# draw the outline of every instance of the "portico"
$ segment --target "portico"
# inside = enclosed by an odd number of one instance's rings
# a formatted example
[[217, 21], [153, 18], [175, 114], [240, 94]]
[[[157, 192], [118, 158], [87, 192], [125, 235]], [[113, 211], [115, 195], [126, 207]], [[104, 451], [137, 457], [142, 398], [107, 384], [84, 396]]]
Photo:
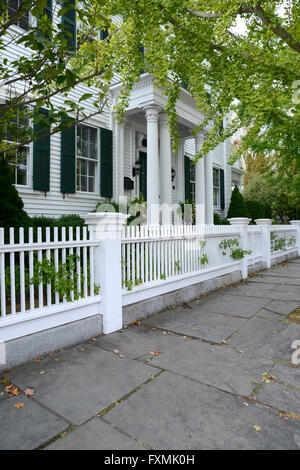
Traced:
[[[138, 171], [131, 175], [134, 180], [134, 195], [139, 196], [142, 187], [146, 188], [144, 195], [147, 201], [147, 223], [152, 224], [172, 224], [174, 221], [172, 217], [172, 204], [185, 201], [184, 146], [185, 139], [192, 138], [193, 129], [203, 120], [203, 113], [196, 109], [195, 102], [187, 92], [183, 91], [177, 105], [178, 125], [178, 130], [180, 137], [176, 154], [172, 156], [172, 144], [168, 121], [168, 116], [165, 109], [167, 103], [166, 97], [161, 94], [160, 90], [154, 87], [152, 78], [146, 75], [132, 92], [129, 106], [125, 116], [125, 127], [128, 125], [131, 144], [131, 162], [132, 166], [138, 165]], [[195, 164], [195, 188], [196, 224], [213, 224], [213, 169], [211, 156], [207, 155]], [[201, 150], [205, 137], [205, 131], [201, 131], [194, 136], [196, 153]], [[119, 187], [116, 196], [124, 196], [125, 192], [122, 183], [124, 169], [119, 171]], [[123, 139], [122, 149], [124, 146], [124, 124], [115, 123], [117, 130], [115, 134]], [[141, 171], [140, 154], [146, 155], [146, 171]], [[121, 165], [124, 161], [124, 154], [117, 155], [117, 163]], [[121, 149], [121, 143], [116, 142], [116, 149]], [[142, 184], [142, 174], [146, 179], [146, 183]], [[132, 141], [135, 147], [133, 150]]]

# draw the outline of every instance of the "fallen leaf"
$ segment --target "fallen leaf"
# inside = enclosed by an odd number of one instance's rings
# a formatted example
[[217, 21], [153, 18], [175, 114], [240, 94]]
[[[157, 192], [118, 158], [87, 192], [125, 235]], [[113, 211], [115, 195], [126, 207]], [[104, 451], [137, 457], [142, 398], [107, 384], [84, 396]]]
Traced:
[[24, 391], [24, 394], [27, 396], [33, 396], [35, 392], [34, 389], [28, 388]]
[[158, 356], [160, 352], [159, 349], [158, 351], [153, 351], [149, 353], [152, 355]]
[[121, 354], [118, 356], [121, 358], [125, 358], [125, 355]]
[[248, 406], [250, 405], [246, 402], [244, 402], [242, 403], [246, 406]]
[[20, 403], [16, 403], [14, 406], [14, 408], [17, 408], [18, 409], [23, 407], [24, 406], [24, 402], [18, 402]]
[[153, 326], [152, 331], [156, 331], [158, 329], [154, 327]]
[[118, 349], [115, 349], [113, 350], [114, 354], [118, 355], [120, 352]]
[[246, 352], [242, 350], [238, 350], [237, 352], [243, 354]]
[[44, 373], [46, 372], [42, 370], [41, 372], [40, 370], [40, 375], [46, 374]]
[[36, 359], [35, 358], [34, 363], [36, 363], [40, 362], [40, 359]]
[[256, 431], [260, 432], [261, 431], [261, 427], [256, 425], [253, 426]]
[[166, 335], [168, 333], [165, 331], [163, 331], [163, 335]]

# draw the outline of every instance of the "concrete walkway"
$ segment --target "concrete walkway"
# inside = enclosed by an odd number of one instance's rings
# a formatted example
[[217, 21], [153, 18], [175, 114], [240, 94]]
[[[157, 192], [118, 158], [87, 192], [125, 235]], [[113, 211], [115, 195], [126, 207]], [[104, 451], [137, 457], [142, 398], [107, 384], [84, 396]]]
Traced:
[[300, 349], [300, 327], [295, 310], [300, 308], [300, 258], [287, 264], [283, 263], [252, 277], [246, 282], [218, 290], [186, 304], [147, 318], [143, 321], [110, 335], [94, 338], [87, 342], [46, 356], [2, 374], [0, 389], [0, 449], [105, 449], [110, 450], [157, 449], [300, 449], [300, 365], [294, 365], [297, 354], [294, 341], [298, 340]]

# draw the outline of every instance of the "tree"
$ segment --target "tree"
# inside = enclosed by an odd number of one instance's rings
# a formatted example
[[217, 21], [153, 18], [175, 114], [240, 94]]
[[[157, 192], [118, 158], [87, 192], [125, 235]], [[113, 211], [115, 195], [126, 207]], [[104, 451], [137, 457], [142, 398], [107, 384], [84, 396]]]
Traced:
[[249, 213], [244, 200], [243, 196], [239, 191], [238, 187], [236, 185], [234, 189], [232, 192], [231, 199], [228, 211], [227, 218], [229, 219], [233, 217], [250, 217]]
[[[244, 149], [249, 147], [254, 138], [259, 151], [268, 153], [276, 151], [275, 157], [278, 167], [287, 168], [299, 161], [300, 98], [300, 52], [299, 31], [300, 1], [290, 1], [289, 9], [284, 1], [263, 2], [252, 0], [221, 0], [217, 1], [209, 0], [151, 0], [135, 2], [127, 0], [111, 2], [115, 12], [121, 13], [131, 27], [125, 43], [130, 50], [137, 40], [145, 44], [145, 68], [152, 74], [168, 96], [168, 110], [174, 136], [176, 137], [176, 117], [175, 104], [180, 92], [182, 81], [187, 85], [187, 89], [197, 99], [198, 107], [208, 113], [198, 129], [202, 129], [209, 121], [215, 123], [199, 157], [203, 156], [219, 142], [235, 132], [240, 127], [249, 127], [249, 132], [244, 141]], [[233, 111], [237, 113], [232, 123], [219, 132], [224, 115]], [[239, 17], [245, 20], [245, 30], [240, 34], [233, 29]], [[132, 82], [129, 75], [124, 88], [124, 94]], [[210, 86], [211, 96], [207, 99], [206, 85]]]
[[[59, 130], [59, 122], [72, 110], [84, 118], [84, 107], [81, 102], [76, 105], [67, 95], [77, 83], [95, 84], [99, 91], [94, 112], [100, 112], [114, 73], [119, 74], [122, 85], [116, 115], [121, 118], [129, 102], [130, 92], [143, 70], [153, 74], [156, 83], [168, 98], [167, 110], [175, 146], [177, 135], [177, 122], [176, 103], [181, 92], [183, 82], [197, 102], [197, 106], [205, 113], [195, 132], [211, 124], [211, 130], [197, 158], [203, 157], [210, 150], [242, 127], [248, 127], [249, 131], [243, 140], [244, 148], [257, 147], [256, 153], [260, 151], [274, 155], [278, 171], [296, 166], [299, 173], [300, 91], [300, 53], [299, 30], [300, 4], [299, 0], [290, 1], [290, 8], [281, 0], [266, 2], [251, 0], [100, 0], [84, 0], [76, 6], [77, 13], [83, 25], [77, 54], [72, 46], [63, 25], [53, 25], [42, 12], [46, 4], [45, 0], [34, 2], [22, 0], [23, 8], [30, 9], [39, 21], [42, 37], [37, 28], [30, 26], [29, 31], [16, 41], [17, 45], [24, 44], [32, 50], [32, 56], [10, 64], [1, 63], [0, 76], [8, 85], [22, 80], [26, 83], [25, 98], [20, 100], [20, 105], [32, 103], [29, 97], [33, 90], [39, 97], [31, 98], [39, 106], [45, 105], [51, 111], [49, 119], [53, 125], [52, 132]], [[54, 94], [66, 94], [66, 101], [62, 109], [54, 110], [51, 99]], [[2, 38], [12, 20], [3, 20], [0, 24], [0, 49], [6, 47]], [[94, 31], [106, 28], [106, 41], [99, 41], [93, 37]], [[59, 10], [60, 16], [69, 8], [74, 8], [74, 0], [67, 0]], [[232, 122], [223, 127], [223, 117], [234, 111], [236, 114]], [[244, 31], [238, 33], [235, 28], [239, 17], [245, 21]], [[114, 21], [115, 15], [121, 15], [123, 19], [120, 23]], [[53, 36], [51, 41], [47, 39], [48, 34]]]
[[[113, 72], [110, 68], [106, 68], [106, 48], [107, 40], [93, 42], [93, 35], [99, 34], [100, 30], [105, 28], [106, 21], [100, 14], [101, 7], [97, 1], [85, 1], [66, 0], [57, 2], [46, 0], [10, 2], [6, 0], [0, 0], [0, 86], [6, 93], [7, 99], [0, 107], [0, 151], [10, 157], [25, 144], [37, 139], [32, 128], [28, 124], [31, 119], [42, 130], [39, 136], [52, 134], [102, 112], [107, 102], [107, 91]], [[97, 93], [82, 93], [78, 100], [70, 95], [75, 86], [82, 84], [96, 86]], [[85, 101], [93, 97], [93, 109], [88, 113], [85, 108]], [[75, 29], [69, 25], [75, 24], [75, 17], [80, 28], [76, 38]], [[14, 60], [9, 59], [11, 48], [17, 52]], [[54, 101], [58, 97], [62, 98], [59, 106], [55, 106]], [[54, 14], [61, 18], [61, 22], [52, 21]], [[11, 27], [18, 24], [22, 29], [17, 31]], [[41, 108], [46, 108], [48, 113], [40, 113]], [[70, 119], [70, 114], [75, 115], [76, 119]]]

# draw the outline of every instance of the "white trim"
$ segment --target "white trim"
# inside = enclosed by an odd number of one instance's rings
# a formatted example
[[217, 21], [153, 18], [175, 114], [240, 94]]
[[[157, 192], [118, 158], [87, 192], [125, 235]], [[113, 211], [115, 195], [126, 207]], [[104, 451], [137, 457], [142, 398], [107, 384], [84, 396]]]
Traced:
[[8, 341], [43, 331], [86, 318], [96, 315], [101, 313], [100, 304], [101, 306], [101, 296], [95, 296], [77, 301], [36, 309], [30, 313], [18, 314], [10, 318], [4, 317], [6, 318], [0, 320], [0, 341]]
[[183, 288], [211, 279], [233, 272], [240, 270], [240, 262], [238, 261], [226, 265], [204, 269], [200, 272], [194, 273], [189, 273], [182, 275], [168, 278], [165, 280], [159, 280], [150, 282], [145, 285], [138, 286], [132, 291], [127, 291], [123, 289], [123, 298], [122, 302], [123, 306], [129, 305], [138, 302]]

